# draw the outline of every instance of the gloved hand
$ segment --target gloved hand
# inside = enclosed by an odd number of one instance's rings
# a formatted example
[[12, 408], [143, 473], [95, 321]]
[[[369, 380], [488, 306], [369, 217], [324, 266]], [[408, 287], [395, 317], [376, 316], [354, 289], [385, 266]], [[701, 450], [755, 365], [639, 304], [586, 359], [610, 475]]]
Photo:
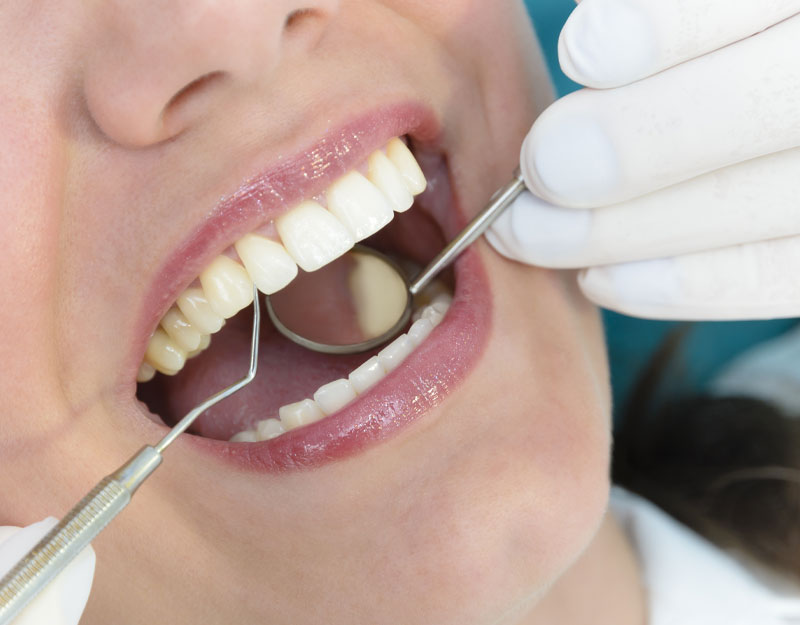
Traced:
[[589, 87], [557, 101], [536, 121], [522, 148], [521, 168], [532, 194], [526, 194], [499, 218], [488, 235], [498, 251], [511, 258], [540, 266], [583, 268], [578, 282], [586, 295], [598, 304], [633, 315], [657, 318], [708, 319], [762, 318], [800, 316], [800, 130], [800, 0], [582, 0], [564, 27], [559, 44], [560, 65], [571, 78]]
[[[49, 586], [42, 591], [13, 621], [13, 625], [78, 625], [90, 592], [94, 572], [95, 554], [90, 545], [70, 563]], [[0, 526], [0, 577], [4, 576], [46, 533], [56, 525], [57, 519], [51, 517], [23, 528]]]

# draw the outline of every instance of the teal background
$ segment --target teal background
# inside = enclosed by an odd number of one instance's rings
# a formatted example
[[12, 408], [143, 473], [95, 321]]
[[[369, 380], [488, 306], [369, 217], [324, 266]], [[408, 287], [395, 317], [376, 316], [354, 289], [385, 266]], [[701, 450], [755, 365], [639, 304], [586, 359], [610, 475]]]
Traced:
[[[796, 319], [769, 321], [695, 323], [689, 324], [680, 359], [671, 366], [662, 392], [672, 396], [701, 392], [723, 364], [752, 345], [779, 335], [795, 325]], [[635, 319], [604, 310], [604, 316], [612, 377], [615, 412], [620, 411], [639, 372], [668, 332], [680, 325], [673, 322], [658, 322]], [[525, 0], [543, 48], [557, 93], [562, 96], [580, 87], [563, 75], [557, 62], [557, 43], [560, 30], [575, 5], [574, 0]]]

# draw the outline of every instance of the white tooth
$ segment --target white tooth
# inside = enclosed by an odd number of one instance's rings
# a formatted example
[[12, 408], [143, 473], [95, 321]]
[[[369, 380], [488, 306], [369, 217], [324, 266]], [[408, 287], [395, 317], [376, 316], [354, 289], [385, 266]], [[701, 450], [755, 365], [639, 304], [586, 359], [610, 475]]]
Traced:
[[448, 311], [452, 303], [453, 297], [448, 293], [439, 293], [432, 299], [431, 304], [435, 309], [444, 314]]
[[386, 148], [388, 157], [397, 168], [401, 174], [408, 189], [412, 194], [417, 195], [423, 192], [427, 185], [425, 177], [415, 158], [406, 145], [399, 138], [395, 138], [388, 143]]
[[324, 385], [317, 390], [314, 394], [314, 400], [322, 411], [324, 415], [328, 416], [338, 411], [357, 397], [356, 393], [351, 382], [346, 379], [339, 379]]
[[305, 399], [301, 401], [280, 407], [279, 412], [280, 419], [282, 424], [287, 431], [305, 425], [315, 422], [323, 418], [324, 415], [317, 404], [311, 399]]
[[210, 346], [211, 339], [210, 335], [204, 334], [200, 334], [200, 342], [197, 348], [187, 353], [187, 358], [192, 358], [197, 355], [201, 353]]
[[202, 290], [198, 288], [189, 288], [180, 295], [176, 303], [178, 307], [192, 326], [202, 333], [207, 334], [211, 334], [219, 331], [224, 324], [224, 318], [215, 312], [212, 308]]
[[384, 378], [386, 373], [380, 361], [377, 356], [373, 356], [347, 376], [357, 394], [361, 394], [365, 392]]
[[187, 358], [192, 358], [197, 355], [201, 353], [210, 346], [211, 339], [210, 335], [204, 334], [200, 334], [200, 344], [196, 349], [192, 351], [187, 354]]
[[270, 418], [261, 421], [257, 424], [256, 431], [259, 440], [270, 440], [282, 434], [286, 431], [282, 423], [278, 419]]
[[147, 363], [143, 361], [141, 364], [137, 374], [137, 382], [142, 383], [150, 381], [155, 375], [156, 371], [154, 367]]
[[200, 275], [199, 279], [209, 303], [214, 311], [226, 319], [232, 317], [238, 312], [252, 303], [253, 299], [253, 284], [246, 270], [237, 262], [226, 256], [218, 256]]
[[312, 201], [305, 201], [276, 220], [276, 228], [287, 251], [297, 264], [306, 271], [313, 271], [327, 264], [352, 248], [354, 241], [345, 226], [319, 204]]
[[268, 295], [277, 292], [291, 282], [297, 275], [297, 266], [281, 244], [268, 238], [253, 234], [248, 234], [235, 243], [235, 248], [252, 280], [260, 291]]
[[386, 373], [388, 373], [397, 368], [414, 349], [414, 345], [407, 335], [402, 334], [377, 354], [378, 358]]
[[160, 324], [170, 338], [179, 346], [187, 352], [191, 352], [198, 349], [201, 341], [201, 333], [191, 325], [183, 314], [176, 307], [172, 307], [163, 317]]
[[437, 308], [431, 305], [424, 308], [422, 312], [421, 319], [428, 319], [432, 323], [434, 327], [438, 326], [444, 318], [444, 313], [440, 312]]
[[396, 166], [392, 162], [382, 151], [377, 150], [368, 158], [368, 178], [384, 195], [395, 212], [403, 212], [409, 209], [413, 204], [413, 197]]
[[161, 328], [157, 328], [154, 333], [149, 342], [146, 350], [145, 357], [146, 361], [158, 371], [167, 375], [173, 375], [182, 369], [186, 360], [186, 352], [177, 345]]
[[230, 438], [230, 442], [258, 442], [258, 438], [256, 432], [252, 430], [245, 430], [247, 431], [240, 432], [236, 434]]
[[419, 346], [430, 334], [434, 328], [433, 325], [429, 319], [420, 318], [412, 324], [407, 333], [407, 335], [415, 346]]
[[352, 171], [333, 183], [326, 192], [326, 197], [329, 211], [344, 225], [356, 241], [364, 239], [378, 231], [392, 220], [394, 213], [383, 193], [360, 173]]

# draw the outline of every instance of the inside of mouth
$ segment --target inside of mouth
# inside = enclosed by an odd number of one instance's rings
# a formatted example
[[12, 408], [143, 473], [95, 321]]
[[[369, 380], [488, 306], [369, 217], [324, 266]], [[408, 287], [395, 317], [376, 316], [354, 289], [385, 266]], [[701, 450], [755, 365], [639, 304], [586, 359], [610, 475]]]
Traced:
[[[380, 351], [380, 347], [368, 352], [351, 355], [332, 355], [311, 351], [292, 342], [278, 332], [267, 317], [263, 315], [260, 334], [258, 375], [250, 385], [200, 416], [190, 430], [193, 434], [226, 441], [238, 433], [253, 430], [261, 420], [277, 417], [280, 407], [312, 396], [317, 389], [330, 382], [344, 378]], [[167, 425], [172, 425], [190, 410], [212, 394], [241, 378], [247, 367], [251, 336], [251, 313], [249, 308], [232, 317], [222, 330], [215, 335], [209, 349], [188, 361], [184, 369], [176, 376], [158, 376], [148, 383], [139, 385], [137, 397]], [[447, 243], [440, 227], [427, 213], [415, 207], [397, 216], [389, 225], [362, 243], [391, 256], [410, 268], [425, 266]], [[345, 299], [342, 292], [345, 287], [340, 281], [332, 279], [319, 282], [319, 296], [330, 302]], [[334, 306], [325, 307], [329, 313], [328, 324], [343, 324], [350, 318]], [[452, 292], [452, 275], [446, 272], [441, 278]]]

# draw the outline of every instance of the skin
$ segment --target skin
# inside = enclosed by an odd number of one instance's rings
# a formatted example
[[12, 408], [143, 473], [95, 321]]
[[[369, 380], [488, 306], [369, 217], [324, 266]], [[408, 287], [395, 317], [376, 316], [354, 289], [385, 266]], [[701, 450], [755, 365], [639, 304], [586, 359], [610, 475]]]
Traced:
[[[328, 117], [340, 118], [354, 102], [373, 107], [412, 97], [430, 104], [441, 118], [454, 181], [466, 213], [473, 214], [512, 171], [523, 135], [553, 96], [522, 3], [473, 0], [311, 0], [303, 2], [184, 2], [4, 2], [0, 7], [1, 82], [0, 200], [3, 208], [0, 318], [5, 330], [0, 355], [5, 364], [0, 383], [0, 525], [23, 525], [66, 510], [104, 473], [161, 432], [134, 407], [132, 380], [123, 377], [125, 346], [135, 344], [141, 301], [160, 264], [223, 195], [231, 193], [257, 163], [270, 163], [323, 135]], [[179, 443], [130, 508], [93, 543], [99, 557], [94, 586], [82, 623], [392, 623], [417, 624], [643, 622], [644, 608], [631, 549], [606, 511], [610, 438], [608, 378], [598, 314], [574, 289], [574, 276], [515, 265], [477, 243], [489, 279], [494, 319], [486, 351], [462, 387], [400, 435], [351, 458], [307, 472], [266, 475], [244, 473]], [[211, 73], [212, 78], [186, 91], [184, 87]]]

